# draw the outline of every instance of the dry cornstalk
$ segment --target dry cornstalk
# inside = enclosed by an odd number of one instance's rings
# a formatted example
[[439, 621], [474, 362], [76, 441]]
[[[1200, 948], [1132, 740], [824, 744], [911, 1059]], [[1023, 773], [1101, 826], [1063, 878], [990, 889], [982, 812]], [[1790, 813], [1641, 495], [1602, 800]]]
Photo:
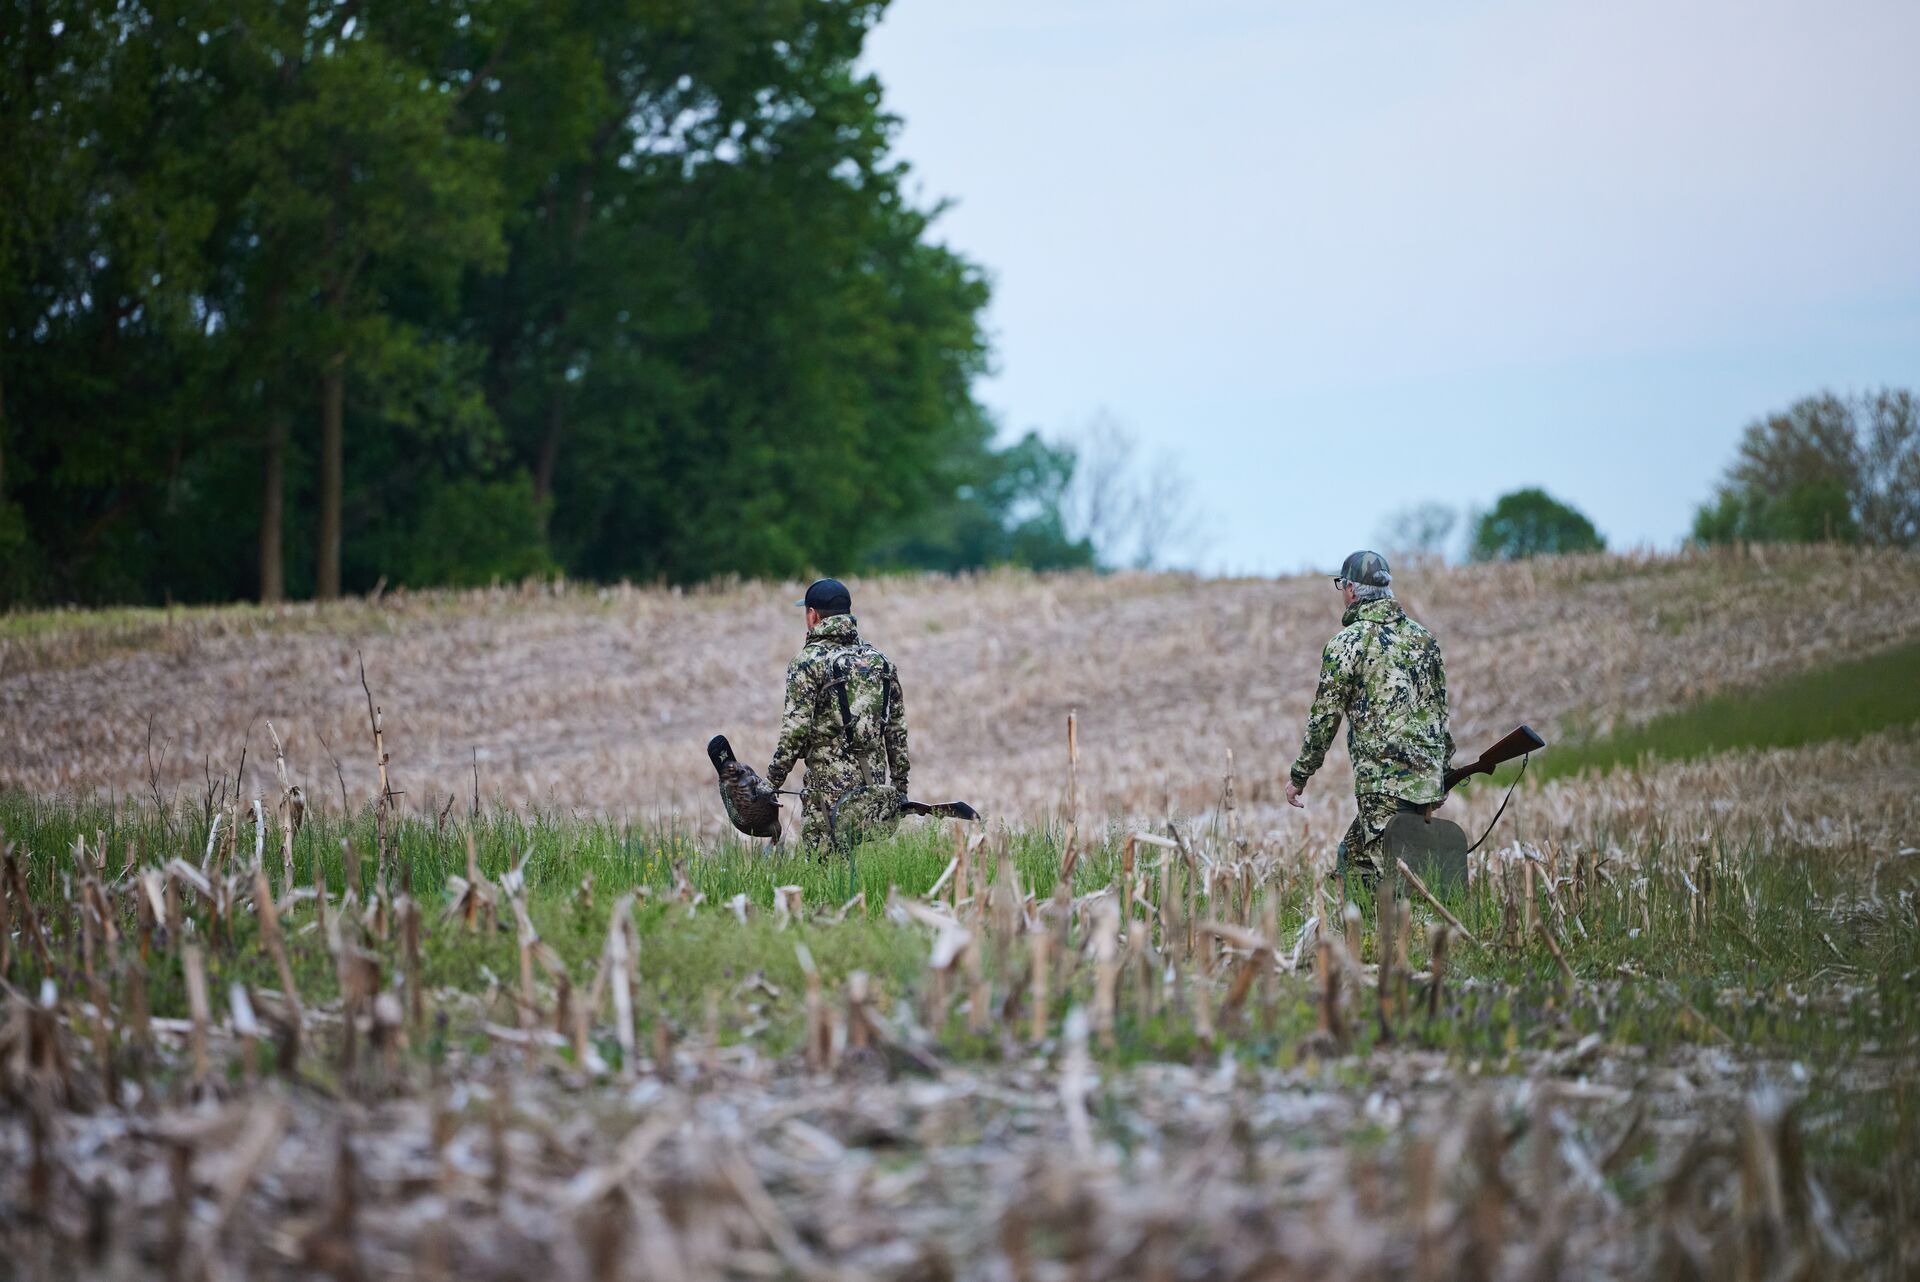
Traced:
[[[266, 723], [274, 746], [277, 777], [281, 788], [281, 797], [277, 809], [279, 815], [282, 839], [283, 869], [283, 888], [290, 894], [296, 883], [293, 855], [293, 799], [288, 769], [280, 740], [270, 720]], [[316, 855], [315, 865], [316, 882], [320, 875], [319, 859]]]
[[795, 953], [803, 974], [805, 986], [805, 1014], [804, 1055], [808, 1068], [815, 1072], [826, 1072], [831, 1066], [833, 1036], [831, 1022], [824, 1002], [822, 981], [809, 949], [803, 944], [795, 944]]
[[1424, 883], [1403, 860], [1398, 860], [1397, 865], [1402, 875], [1407, 881], [1445, 921], [1452, 930], [1458, 933], [1470, 943], [1475, 943], [1474, 937], [1464, 928], [1454, 916], [1432, 893]]
[[12, 888], [19, 917], [19, 928], [38, 960], [43, 972], [53, 970], [53, 961], [35, 909], [28, 891], [24, 869], [16, 851], [9, 847], [5, 852], [5, 867], [7, 879]]
[[1182, 860], [1184, 870], [1183, 887], [1182, 919], [1185, 928], [1181, 940], [1181, 960], [1191, 962], [1195, 949], [1195, 923], [1197, 915], [1194, 900], [1199, 869], [1196, 857], [1175, 823], [1169, 817], [1166, 827]]
[[1522, 859], [1522, 872], [1523, 938], [1534, 934], [1536, 927], [1536, 910], [1534, 886], [1534, 871], [1532, 862]]
[[1050, 970], [1048, 955], [1052, 937], [1045, 930], [1035, 930], [1029, 937], [1031, 962], [1030, 969], [1032, 1004], [1030, 1038], [1036, 1044], [1045, 1040], [1051, 1025], [1048, 1007]]
[[203, 954], [198, 945], [189, 943], [183, 947], [182, 954], [191, 1023], [190, 1045], [191, 1049], [193, 1082], [197, 1089], [205, 1089], [210, 1075], [210, 1065], [208, 1049], [208, 1029], [210, 1010]]
[[968, 1030], [974, 1036], [985, 1036], [991, 1028], [991, 990], [987, 979], [981, 953], [981, 941], [977, 938], [964, 950], [962, 963], [968, 984]]
[[1118, 906], [1110, 896], [1103, 896], [1094, 907], [1091, 942], [1095, 964], [1095, 992], [1090, 1026], [1100, 1037], [1104, 1045], [1112, 1047], [1117, 1009], [1117, 989], [1121, 960]]
[[1077, 715], [1076, 710], [1069, 712], [1067, 720], [1068, 766], [1068, 789], [1066, 834], [1059, 881], [1070, 888], [1074, 869], [1080, 854], [1079, 843], [1079, 805]]
[[[328, 893], [323, 862], [316, 851], [313, 861], [315, 916], [316, 924], [324, 937], [329, 931]], [[344, 898], [340, 909], [343, 913], [348, 910], [349, 904]]]
[[393, 800], [387, 769], [389, 757], [384, 747], [382, 708], [375, 705], [366, 677], [363, 657], [356, 651], [359, 664], [359, 675], [366, 697], [377, 767], [379, 791], [375, 804], [377, 843], [376, 858], [376, 872], [383, 884], [386, 880], [388, 861], [388, 826]]
[[220, 833], [222, 821], [225, 817], [225, 811], [217, 811], [214, 815], [211, 822], [201, 867], [204, 872], [211, 870], [212, 862], [216, 847], [216, 839]]
[[1429, 1020], [1437, 1016], [1445, 978], [1452, 931], [1451, 927], [1443, 925], [1434, 932], [1430, 946], [1430, 978], [1427, 994], [1427, 1013]]
[[[973, 897], [975, 891], [973, 869], [973, 853], [976, 843], [961, 832], [956, 834], [955, 875], [952, 886], [951, 903], [953, 911], [958, 914], [963, 904]], [[929, 901], [936, 895], [929, 893]]]
[[[210, 1246], [217, 1246], [248, 1188], [267, 1161], [277, 1151], [289, 1121], [289, 1111], [284, 1103], [274, 1101], [254, 1103], [239, 1138], [233, 1145], [225, 1171], [214, 1190], [212, 1218], [206, 1223], [203, 1231]], [[244, 994], [244, 989], [235, 984], [235, 991]]]
[[1317, 1011], [1317, 1032], [1328, 1044], [1336, 1048], [1345, 1044], [1345, 1030], [1340, 1008], [1340, 977], [1344, 968], [1333, 955], [1338, 946], [1332, 936], [1322, 933], [1316, 947], [1316, 971], [1319, 984]]
[[635, 1033], [630, 968], [634, 961], [630, 954], [630, 940], [632, 895], [624, 895], [614, 905], [605, 953], [606, 965], [611, 977], [616, 1039], [622, 1053], [621, 1076], [630, 1079], [635, 1069]]
[[404, 979], [407, 989], [408, 1012], [410, 1024], [416, 1037], [424, 1031], [424, 998], [420, 943], [420, 912], [418, 904], [411, 896], [403, 894], [395, 904], [402, 938]]
[[1256, 979], [1270, 972], [1275, 951], [1268, 937], [1229, 923], [1209, 921], [1200, 925], [1202, 936], [1225, 943], [1247, 953], [1237, 969], [1221, 1008], [1221, 1025], [1230, 1028], [1240, 1008], [1245, 1001]]
[[257, 863], [254, 870], [255, 888], [255, 906], [261, 938], [274, 962], [291, 1018], [293, 1044], [297, 1048], [302, 1033], [303, 1015], [300, 999], [281, 933], [278, 914], [264, 869]]
[[249, 1084], [256, 1078], [258, 1065], [256, 1047], [260, 1029], [247, 990], [243, 984], [236, 982], [229, 985], [230, 1024], [239, 1043], [243, 1073]]
[[1411, 979], [1411, 949], [1412, 919], [1410, 902], [1404, 899], [1396, 899], [1395, 906], [1394, 954], [1396, 987], [1395, 994], [1396, 1012], [1404, 1018], [1409, 1009], [1409, 994]]
[[[958, 854], [951, 858], [940, 876], [927, 892], [926, 898], [930, 900], [938, 897], [941, 890], [947, 885], [961, 865], [962, 855]], [[956, 883], [953, 899], [957, 903], [961, 897]], [[961, 849], [964, 853], [964, 844]]]
[[845, 990], [847, 1004], [846, 1027], [846, 1045], [849, 1050], [863, 1050], [879, 1039], [869, 996], [870, 981], [866, 971], [854, 971], [848, 977]]
[[1536, 919], [1536, 927], [1570, 989], [1575, 983], [1575, 976], [1555, 936], [1551, 925], [1543, 915]]

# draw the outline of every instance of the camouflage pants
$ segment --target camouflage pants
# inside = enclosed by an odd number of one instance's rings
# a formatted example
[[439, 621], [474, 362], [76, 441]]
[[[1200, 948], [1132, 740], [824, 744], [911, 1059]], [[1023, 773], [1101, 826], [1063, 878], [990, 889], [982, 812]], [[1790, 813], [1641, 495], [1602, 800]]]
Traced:
[[1361, 793], [1356, 795], [1357, 814], [1342, 840], [1339, 849], [1341, 867], [1350, 869], [1369, 890], [1376, 888], [1389, 863], [1383, 840], [1384, 829], [1400, 810], [1400, 799], [1386, 793]]
[[892, 786], [882, 784], [869, 787], [858, 785], [837, 795], [809, 789], [804, 792], [801, 840], [803, 848], [815, 851], [844, 851], [865, 841], [889, 836], [897, 828], [899, 795]]

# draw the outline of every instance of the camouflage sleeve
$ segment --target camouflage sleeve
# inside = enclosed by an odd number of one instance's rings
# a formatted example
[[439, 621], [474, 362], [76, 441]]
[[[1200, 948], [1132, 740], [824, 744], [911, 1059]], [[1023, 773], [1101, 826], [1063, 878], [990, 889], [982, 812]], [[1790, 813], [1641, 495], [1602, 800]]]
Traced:
[[903, 692], [896, 670], [890, 669], [887, 676], [888, 720], [882, 730], [890, 780], [897, 789], [901, 798], [907, 798], [910, 767], [908, 751], [908, 735]]
[[1436, 644], [1434, 661], [1437, 677], [1436, 694], [1443, 747], [1442, 751], [1441, 770], [1443, 781], [1446, 772], [1451, 769], [1456, 746], [1451, 730], [1448, 693], [1443, 659]]
[[1334, 637], [1323, 650], [1321, 671], [1315, 696], [1307, 721], [1301, 751], [1290, 771], [1291, 780], [1301, 788], [1322, 765], [1340, 723], [1353, 677], [1354, 652], [1343, 641], [1344, 633]]
[[789, 666], [786, 683], [785, 704], [780, 735], [773, 758], [766, 775], [767, 781], [776, 789], [782, 787], [794, 767], [805, 755], [811, 744], [813, 713], [813, 691], [808, 671], [797, 660]]

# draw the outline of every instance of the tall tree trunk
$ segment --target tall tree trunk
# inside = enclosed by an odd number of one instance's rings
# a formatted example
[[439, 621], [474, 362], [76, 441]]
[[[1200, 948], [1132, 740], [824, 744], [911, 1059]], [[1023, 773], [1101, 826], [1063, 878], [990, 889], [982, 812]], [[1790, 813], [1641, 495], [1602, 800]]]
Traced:
[[565, 386], [563, 380], [552, 392], [548, 409], [547, 421], [536, 460], [533, 479], [536, 500], [544, 504], [551, 497], [560, 439], [565, 426]]
[[270, 416], [267, 431], [267, 447], [262, 488], [262, 509], [259, 533], [259, 595], [262, 603], [278, 603], [284, 599], [283, 519], [284, 510], [285, 460], [289, 434], [289, 425], [284, 411], [275, 409]]
[[324, 366], [322, 381], [322, 439], [320, 456], [319, 515], [319, 535], [316, 575], [316, 598], [324, 601], [340, 596], [341, 526], [343, 451], [344, 375], [345, 352], [334, 354]]

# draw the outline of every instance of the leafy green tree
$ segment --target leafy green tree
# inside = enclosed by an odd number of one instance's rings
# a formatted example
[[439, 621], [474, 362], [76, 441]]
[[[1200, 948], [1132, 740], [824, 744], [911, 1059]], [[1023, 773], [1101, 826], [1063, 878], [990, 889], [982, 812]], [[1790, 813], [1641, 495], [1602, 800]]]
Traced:
[[1538, 487], [1528, 487], [1501, 496], [1491, 509], [1477, 519], [1469, 552], [1474, 561], [1515, 560], [1537, 556], [1583, 553], [1604, 550], [1605, 543], [1589, 519], [1576, 509], [1552, 497]]
[[879, 85], [857, 67], [880, 0], [474, 0], [380, 8], [322, 0], [240, 0], [215, 10], [140, 0], [16, 4], [0, 24], [0, 353], [0, 602], [260, 598], [548, 572], [673, 580], [893, 564], [1084, 563], [1092, 552], [1059, 516], [1058, 490], [1072, 463], [1030, 441], [997, 452], [972, 384], [986, 364], [984, 277], [929, 235], [937, 213], [908, 199]]
[[1851, 499], [1859, 480], [1860, 468], [1852, 408], [1839, 397], [1826, 393], [1803, 399], [1786, 411], [1749, 424], [1715, 498], [1695, 515], [1694, 537], [1701, 542], [1855, 540], [1858, 535]]
[[196, 341], [208, 319], [197, 303], [209, 267], [201, 250], [214, 210], [199, 189], [198, 159], [211, 137], [204, 90], [190, 74], [197, 43], [172, 25], [149, 25], [140, 10], [103, 3], [9, 6], [0, 27], [0, 165], [8, 190], [0, 206], [0, 512], [11, 531], [6, 589], [24, 594], [89, 596], [138, 594], [164, 570], [160, 532], [182, 514], [182, 469], [219, 426], [202, 401], [212, 380]]
[[883, 567], [954, 572], [1006, 564], [1041, 570], [1092, 568], [1096, 560], [1090, 540], [1069, 536], [1062, 504], [1077, 462], [1072, 447], [1050, 444], [1032, 431], [1003, 450], [981, 453], [971, 446], [953, 464], [954, 485], [948, 498], [913, 513], [900, 530], [878, 544], [870, 558]]
[[1843, 398], [1828, 392], [1801, 399], [1786, 410], [1750, 424], [1714, 497], [1696, 512], [1693, 535], [1699, 542], [1862, 542], [1909, 548], [1920, 542], [1920, 412], [1910, 391], [1884, 389], [1871, 395]]
[[300, 67], [301, 94], [235, 145], [250, 161], [263, 241], [297, 246], [291, 293], [311, 303], [297, 340], [302, 366], [319, 387], [318, 510], [315, 594], [325, 599], [340, 593], [346, 409], [349, 367], [362, 361], [377, 375], [411, 360], [418, 332], [389, 307], [394, 290], [414, 290], [450, 303], [466, 269], [498, 262], [501, 247], [493, 151], [483, 140], [454, 134], [452, 96], [438, 77], [386, 39], [379, 23], [339, 17], [350, 8], [325, 4], [320, 17], [287, 34], [320, 51]]
[[438, 483], [430, 490], [416, 523], [392, 552], [390, 561], [401, 583], [482, 586], [496, 580], [509, 582], [550, 575], [555, 569], [543, 539], [546, 514], [528, 476], [522, 472], [495, 481], [466, 475]]

